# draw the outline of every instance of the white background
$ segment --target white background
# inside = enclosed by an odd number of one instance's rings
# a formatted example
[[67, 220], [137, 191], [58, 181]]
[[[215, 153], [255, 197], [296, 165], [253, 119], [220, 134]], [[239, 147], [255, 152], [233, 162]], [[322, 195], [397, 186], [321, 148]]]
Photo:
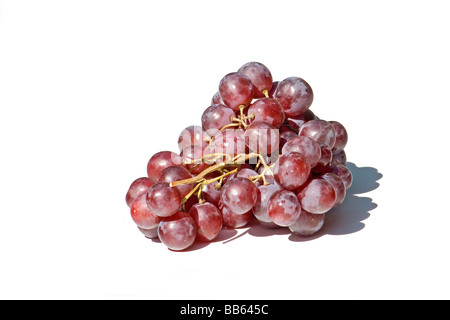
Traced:
[[[0, 3], [0, 299], [389, 299], [450, 299], [450, 238], [448, 125], [450, 56], [448, 1], [149, 1], [31, 1], [13, 0]], [[356, 180], [343, 206], [330, 218], [320, 235], [303, 241], [282, 231], [274, 233], [255, 226], [223, 234], [217, 242], [178, 253], [143, 237], [132, 222], [124, 198], [130, 182], [146, 174], [147, 160], [160, 150], [177, 150], [177, 138], [182, 129], [192, 124], [200, 124], [200, 118], [223, 76], [249, 61], [260, 61], [270, 68], [276, 81], [299, 75], [311, 84], [316, 97], [311, 108], [320, 118], [339, 121], [346, 126], [350, 136], [346, 152]]]

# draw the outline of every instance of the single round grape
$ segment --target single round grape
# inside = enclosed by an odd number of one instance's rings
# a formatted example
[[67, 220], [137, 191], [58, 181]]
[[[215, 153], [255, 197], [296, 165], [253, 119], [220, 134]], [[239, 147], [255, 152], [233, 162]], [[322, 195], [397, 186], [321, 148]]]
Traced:
[[130, 186], [126, 194], [126, 202], [129, 208], [132, 204], [141, 194], [146, 194], [148, 190], [153, 184], [150, 179], [146, 177], [142, 177], [135, 180]]
[[214, 206], [218, 207], [220, 199], [221, 189], [222, 188], [216, 188], [217, 183], [219, 182], [215, 182], [213, 183], [207, 184], [203, 186], [202, 191], [202, 195], [204, 199], [208, 202], [213, 204]]
[[325, 220], [326, 215], [322, 214], [312, 214], [304, 210], [303, 209], [300, 216], [294, 223], [289, 226], [289, 229], [294, 233], [300, 236], [310, 236], [316, 233], [323, 227]]
[[328, 146], [324, 145], [320, 145], [321, 155], [321, 156], [318, 162], [315, 166], [311, 168], [311, 172], [319, 174], [327, 171], [331, 163], [332, 159], [332, 152], [331, 150]]
[[313, 92], [309, 84], [304, 80], [300, 78], [296, 77], [289, 77], [279, 83], [274, 96], [276, 100], [280, 103], [284, 111], [287, 116], [297, 116], [303, 114], [311, 105], [313, 101]]
[[329, 182], [333, 187], [336, 193], [336, 200], [334, 206], [335, 207], [339, 206], [345, 199], [346, 193], [346, 189], [344, 184], [341, 178], [335, 174], [331, 173], [326, 173], [321, 176], [321, 178]]
[[185, 168], [192, 174], [197, 175], [207, 168], [210, 165], [201, 160], [205, 152], [208, 147], [207, 146], [203, 147], [198, 145], [192, 145], [183, 149], [180, 154], [183, 163]]
[[316, 214], [322, 214], [328, 211], [335, 206], [336, 198], [336, 193], [332, 185], [327, 181], [323, 179], [317, 178], [318, 179], [313, 179], [308, 182], [305, 187], [303, 187], [297, 195], [303, 209], [311, 213]]
[[335, 131], [336, 137], [336, 141], [332, 149], [333, 154], [337, 153], [343, 150], [344, 150], [345, 147], [348, 141], [348, 134], [344, 126], [340, 123], [336, 121], [329, 121], [329, 122], [333, 127]]
[[301, 206], [296, 194], [288, 190], [283, 189], [275, 192], [270, 198], [268, 204], [268, 212], [269, 216], [274, 223], [280, 226], [286, 227], [290, 225], [296, 221], [299, 217], [301, 213]]
[[[166, 183], [170, 184], [170, 183], [182, 180], [189, 179], [193, 177], [191, 173], [185, 168], [180, 166], [173, 166], [163, 169], [157, 179], [157, 183]], [[182, 199], [194, 188], [194, 184], [184, 184], [176, 186], [176, 187], [180, 192]]]
[[248, 109], [248, 115], [252, 114], [255, 116], [254, 121], [262, 121], [267, 123], [271, 125], [276, 128], [280, 128], [283, 123], [285, 119], [285, 115], [283, 110], [280, 104], [275, 100], [271, 98], [261, 98], [252, 103]]
[[[214, 138], [208, 149], [207, 149], [209, 154], [227, 154], [232, 157], [235, 157], [236, 155], [246, 153], [246, 146], [242, 130], [227, 129], [217, 133]], [[224, 161], [222, 158], [218, 161]]]
[[248, 62], [241, 67], [237, 72], [247, 76], [251, 80], [254, 90], [254, 98], [261, 98], [266, 96], [262, 93], [266, 89], [268, 93], [271, 88], [273, 79], [270, 70], [266, 66], [261, 63], [257, 62]]
[[336, 141], [336, 135], [333, 126], [328, 121], [322, 120], [312, 120], [303, 124], [299, 132], [299, 136], [305, 136], [309, 137], [314, 140], [320, 144], [323, 144], [327, 146], [331, 149], [334, 145]]
[[131, 217], [138, 227], [145, 229], [152, 229], [157, 227], [162, 218], [153, 213], [150, 209], [147, 204], [147, 194], [142, 194], [133, 202], [130, 209]]
[[296, 152], [304, 156], [310, 165], [311, 168], [317, 164], [321, 158], [321, 149], [319, 144], [315, 141], [308, 137], [302, 136], [297, 136], [287, 142], [284, 146], [282, 150], [282, 154], [293, 153], [291, 152]]
[[258, 187], [259, 190], [256, 204], [253, 208], [253, 214], [260, 222], [273, 223], [273, 222], [269, 215], [268, 210], [268, 203], [270, 198], [273, 194], [282, 189], [278, 184], [274, 183], [275, 184], [263, 185]]
[[223, 105], [224, 103], [220, 95], [219, 91], [217, 91], [213, 96], [211, 100], [211, 105], [217, 104], [221, 104]]
[[283, 154], [277, 161], [273, 169], [274, 177], [276, 182], [284, 188], [292, 191], [299, 188], [307, 181], [310, 174], [310, 166], [308, 162], [304, 156], [295, 152], [291, 152], [293, 153]]
[[265, 122], [259, 121], [255, 121], [245, 130], [245, 143], [249, 149], [262, 155], [270, 155], [274, 152], [278, 153], [279, 147], [279, 140], [280, 142], [279, 132], [276, 128], [269, 124]]
[[243, 227], [249, 223], [253, 217], [252, 210], [249, 210], [249, 211], [242, 214], [238, 214], [233, 212], [225, 205], [221, 202], [219, 202], [219, 209], [222, 214], [223, 220], [223, 225], [224, 227], [234, 229]]
[[172, 166], [181, 165], [181, 159], [179, 155], [173, 152], [169, 151], [163, 151], [157, 153], [151, 157], [148, 163], [147, 168], [148, 177], [152, 182], [156, 182], [161, 171], [166, 168]]
[[230, 180], [222, 186], [221, 195], [221, 202], [230, 209], [233, 213], [238, 214], [243, 214], [251, 210], [254, 206], [256, 204], [258, 191], [257, 188], [249, 179], [240, 177], [235, 178]]
[[235, 112], [233, 110], [222, 104], [214, 104], [206, 109], [202, 115], [201, 119], [202, 125], [203, 130], [211, 137], [215, 135], [218, 131], [226, 125], [232, 123], [231, 118], [235, 116]]
[[197, 233], [197, 231], [194, 219], [188, 214], [182, 211], [178, 211], [173, 215], [167, 218], [163, 219], [160, 223], [158, 227], [158, 236], [162, 243], [166, 245], [169, 249], [178, 251], [183, 250], [189, 247], [194, 243]]
[[223, 225], [223, 220], [222, 215], [215, 205], [210, 203], [206, 202], [202, 204], [194, 204], [189, 211], [189, 215], [191, 215], [196, 223], [197, 231], [197, 240], [205, 242], [210, 241], [217, 237], [221, 230]]
[[353, 178], [351, 171], [344, 165], [340, 164], [330, 166], [327, 171], [335, 174], [339, 176], [342, 180], [343, 181], [346, 188], [348, 190], [352, 184]]
[[156, 227], [152, 229], [145, 229], [138, 227], [139, 230], [146, 238], [151, 239], [157, 239], [158, 237], [158, 232], [157, 234], [158, 227]]
[[347, 159], [346, 154], [344, 150], [342, 150], [332, 155], [331, 165], [334, 165], [341, 164], [345, 166], [347, 161]]
[[220, 81], [219, 88], [220, 95], [226, 106], [236, 111], [238, 110], [241, 105], [248, 107], [252, 100], [254, 95], [254, 91], [253, 86], [250, 79], [246, 76], [242, 74], [235, 72], [227, 75]]
[[146, 197], [147, 204], [151, 212], [161, 217], [167, 217], [172, 215], [176, 213], [179, 209], [181, 207], [182, 199], [180, 192], [177, 187], [170, 187], [168, 183], [157, 183], [150, 187]]
[[207, 143], [206, 138], [207, 136], [202, 127], [198, 126], [189, 126], [182, 131], [178, 139], [178, 146], [180, 151], [181, 151], [187, 147], [194, 146], [192, 145], [197, 145], [202, 147], [206, 147]]

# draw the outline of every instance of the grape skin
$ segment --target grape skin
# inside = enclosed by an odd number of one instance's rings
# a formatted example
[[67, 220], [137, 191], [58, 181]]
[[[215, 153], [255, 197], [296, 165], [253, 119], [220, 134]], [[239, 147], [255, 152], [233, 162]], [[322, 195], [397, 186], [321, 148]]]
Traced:
[[337, 153], [343, 150], [344, 150], [345, 147], [348, 141], [348, 134], [344, 126], [340, 123], [336, 121], [330, 121], [329, 123], [332, 125], [335, 131], [336, 137], [336, 141], [332, 149], [333, 154]]
[[289, 226], [290, 231], [300, 236], [305, 237], [310, 236], [318, 232], [323, 226], [325, 221], [326, 215], [322, 214], [312, 214], [302, 209], [300, 216], [294, 223]]
[[244, 134], [245, 138], [245, 143], [249, 149], [262, 155], [271, 155], [273, 151], [278, 153], [280, 140], [279, 135], [279, 131], [273, 126], [265, 122], [259, 121], [254, 121], [247, 129]]
[[226, 125], [230, 124], [232, 122], [231, 118], [235, 116], [235, 112], [233, 110], [222, 104], [214, 104], [206, 109], [202, 115], [201, 120], [203, 130], [210, 136], [214, 136], [218, 131]]
[[328, 122], [324, 120], [312, 120], [303, 124], [299, 132], [299, 136], [305, 136], [309, 137], [314, 140], [320, 144], [328, 146], [331, 150], [335, 144], [336, 140], [336, 134], [332, 125]]
[[240, 73], [234, 72], [227, 75], [220, 81], [219, 88], [220, 95], [226, 106], [227, 106], [235, 111], [238, 111], [240, 106], [243, 105], [248, 108], [252, 100], [254, 95], [254, 91], [253, 86], [250, 79], [246, 76]]
[[193, 205], [189, 211], [189, 215], [193, 217], [197, 228], [197, 240], [205, 242], [210, 241], [217, 237], [222, 228], [223, 224], [223, 220], [222, 215], [217, 208], [217, 207], [210, 203], [206, 202], [202, 204], [197, 204]]
[[266, 96], [261, 91], [267, 90], [268, 92], [271, 88], [273, 79], [270, 70], [266, 66], [261, 63], [257, 62], [249, 62], [240, 67], [238, 72], [248, 77], [252, 83], [254, 90], [254, 98], [261, 98]]
[[223, 220], [223, 226], [227, 228], [234, 229], [243, 227], [247, 225], [251, 220], [253, 216], [252, 211], [251, 209], [243, 214], [239, 214], [235, 213], [232, 211], [225, 205], [221, 202], [219, 202], [219, 207], [218, 207], [222, 214]]
[[268, 203], [270, 198], [273, 194], [282, 188], [277, 184], [271, 184], [259, 186], [259, 190], [256, 204], [253, 208], [253, 213], [256, 218], [260, 221], [268, 223], [273, 223], [273, 222], [269, 215], [268, 210]]
[[318, 179], [313, 179], [308, 182], [297, 195], [303, 209], [313, 214], [321, 214], [325, 213], [335, 206], [336, 198], [336, 193], [332, 185], [327, 181], [323, 179], [317, 178]]
[[346, 194], [346, 189], [344, 183], [340, 177], [335, 174], [331, 173], [326, 173], [321, 176], [321, 178], [329, 182], [333, 187], [336, 193], [336, 199], [335, 203], [333, 207], [337, 207], [338, 206], [344, 201]]
[[206, 138], [206, 134], [202, 128], [203, 127], [197, 126], [190, 126], [186, 128], [180, 133], [178, 140], [178, 146], [180, 151], [181, 151], [187, 147], [193, 146], [193, 145], [197, 146], [206, 147], [207, 143], [205, 139]]
[[[160, 183], [164, 183], [164, 182], [169, 184], [173, 182], [192, 178], [192, 174], [185, 168], [180, 166], [173, 166], [163, 169], [158, 177], [157, 182]], [[179, 190], [182, 198], [186, 196], [194, 188], [194, 184], [182, 184], [184, 185], [179, 185], [175, 187]]]
[[152, 229], [157, 227], [162, 218], [151, 211], [147, 204], [147, 194], [142, 194], [133, 202], [130, 208], [131, 217], [138, 227], [145, 229]]
[[168, 183], [157, 183], [150, 187], [146, 197], [147, 204], [150, 210], [155, 214], [161, 217], [167, 217], [172, 215], [178, 211], [181, 205], [182, 199], [180, 192], [176, 187], [171, 188]]
[[149, 179], [153, 182], [156, 182], [161, 171], [167, 167], [181, 165], [181, 159], [179, 155], [173, 152], [169, 151], [161, 151], [152, 156], [149, 161], [147, 165], [147, 171]]
[[304, 113], [312, 104], [314, 95], [311, 86], [304, 80], [298, 77], [290, 77], [285, 79], [278, 84], [274, 97], [281, 105], [284, 111], [287, 116], [298, 116]]
[[295, 152], [291, 152], [293, 153], [283, 154], [277, 161], [273, 169], [274, 177], [277, 183], [287, 190], [295, 190], [299, 188], [308, 180], [310, 173], [310, 166], [308, 162], [304, 156]]
[[276, 100], [269, 98], [261, 98], [252, 103], [248, 109], [248, 115], [252, 114], [255, 116], [254, 121], [262, 121], [267, 123], [271, 125], [276, 128], [280, 128], [283, 123], [285, 119], [285, 115], [283, 110], [280, 104]]
[[322, 155], [320, 145], [309, 137], [297, 136], [287, 142], [284, 146], [282, 150], [282, 154], [288, 154], [286, 153], [296, 152], [304, 156], [310, 165], [311, 168], [315, 166], [320, 160]]

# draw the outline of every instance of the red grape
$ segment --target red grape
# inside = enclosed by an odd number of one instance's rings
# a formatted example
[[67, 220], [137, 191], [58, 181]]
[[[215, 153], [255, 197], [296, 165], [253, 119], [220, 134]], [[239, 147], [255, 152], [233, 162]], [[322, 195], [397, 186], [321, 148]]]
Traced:
[[273, 82], [270, 90], [269, 91], [269, 96], [270, 98], [274, 98], [274, 95], [276, 91], [279, 84], [279, 81], [274, 81], [276, 82]]
[[275, 192], [270, 198], [268, 204], [268, 212], [269, 216], [274, 223], [280, 226], [288, 226], [295, 222], [299, 217], [301, 213], [301, 206], [299, 201], [297, 197], [293, 192], [283, 189]]
[[339, 206], [344, 200], [346, 195], [346, 189], [344, 184], [341, 178], [335, 174], [331, 173], [326, 173], [321, 176], [321, 178], [329, 182], [333, 187], [336, 193], [336, 200], [334, 206], [335, 207]]
[[245, 132], [245, 142], [249, 149], [262, 155], [270, 155], [275, 151], [278, 155], [279, 145], [279, 132], [276, 128], [269, 124], [265, 122], [259, 121], [254, 121], [247, 129]]
[[275, 164], [273, 171], [276, 182], [286, 189], [291, 190], [295, 190], [299, 188], [307, 181], [310, 174], [310, 166], [308, 162], [304, 156], [295, 152], [291, 152], [293, 153], [284, 154], [279, 158]]
[[[205, 151], [204, 151], [207, 147], [204, 148], [200, 146], [196, 145], [185, 147], [180, 154], [180, 156], [187, 170], [191, 173], [195, 175], [199, 174], [210, 165], [200, 160], [203, 156]], [[192, 163], [187, 163], [187, 162], [195, 161]]]
[[195, 221], [198, 233], [197, 234], [197, 239], [201, 241], [210, 241], [217, 237], [222, 228], [223, 224], [223, 220], [222, 215], [215, 205], [210, 203], [206, 202], [202, 204], [197, 204], [193, 205], [189, 211], [189, 215], [191, 215]]
[[220, 95], [220, 94], [218, 90], [213, 96], [211, 100], [211, 105], [218, 104], [224, 104], [224, 103]]
[[314, 113], [309, 109], [302, 114], [298, 116], [292, 116], [288, 118], [287, 117], [287, 122], [290, 127], [298, 132], [303, 124], [309, 121], [314, 120], [318, 120]]
[[251, 210], [254, 206], [256, 204], [258, 191], [256, 186], [249, 179], [240, 177], [233, 178], [223, 185], [221, 192], [221, 202], [230, 209], [233, 213], [238, 214], [243, 214]]
[[319, 144], [310, 138], [302, 136], [297, 136], [287, 142], [284, 146], [282, 150], [282, 154], [286, 154], [288, 153], [295, 152], [299, 153], [304, 156], [312, 168], [318, 163], [321, 157], [321, 149]]
[[181, 165], [181, 159], [178, 154], [168, 151], [163, 151], [157, 153], [151, 157], [149, 161], [147, 166], [147, 170], [148, 176], [152, 182], [156, 182], [161, 171], [168, 167], [177, 165]]
[[333, 127], [335, 131], [336, 137], [336, 141], [332, 149], [333, 154], [337, 153], [343, 150], [345, 147], [348, 141], [348, 134], [344, 126], [340, 123], [336, 121], [330, 121], [330, 122]]
[[346, 165], [346, 158], [347, 160], [346, 154], [344, 150], [342, 150], [332, 155], [332, 158], [331, 165], [335, 165], [339, 164]]
[[277, 184], [270, 184], [268, 185], [263, 185], [258, 188], [259, 190], [256, 204], [253, 208], [253, 214], [260, 222], [273, 223], [273, 222], [269, 215], [268, 210], [268, 203], [270, 198], [273, 194], [282, 188]]
[[325, 220], [325, 214], [312, 214], [302, 209], [300, 216], [294, 223], [289, 226], [289, 229], [294, 233], [300, 236], [310, 236], [314, 234], [320, 230], [324, 224]]
[[208, 149], [208, 153], [215, 154], [213, 153], [223, 154], [227, 154], [233, 157], [239, 154], [246, 153], [246, 147], [244, 138], [242, 134], [242, 130], [227, 129], [217, 133], [214, 137], [214, 139]]
[[303, 209], [311, 213], [316, 214], [322, 214], [330, 210], [335, 205], [336, 199], [336, 193], [332, 185], [327, 181], [323, 179], [317, 178], [318, 179], [313, 179], [308, 182], [305, 187], [303, 187], [297, 195]]
[[276, 100], [280, 103], [282, 107], [287, 116], [298, 116], [304, 113], [311, 105], [313, 101], [313, 92], [309, 84], [304, 80], [300, 78], [296, 77], [289, 77], [279, 83], [274, 96]]
[[252, 210], [249, 210], [249, 211], [242, 214], [238, 214], [233, 212], [225, 205], [221, 202], [219, 202], [219, 210], [221, 211], [223, 219], [223, 226], [227, 228], [233, 228], [231, 229], [239, 228], [243, 227], [249, 223], [253, 217]]
[[162, 243], [164, 243], [169, 249], [178, 251], [186, 249], [194, 243], [197, 233], [197, 231], [194, 219], [188, 214], [182, 211], [178, 211], [170, 217], [163, 219], [160, 223], [158, 227], [158, 236]]
[[203, 147], [207, 146], [206, 135], [204, 131], [203, 131], [202, 127], [198, 126], [189, 126], [182, 131], [178, 139], [178, 147], [181, 152], [184, 148], [196, 145]]
[[245, 107], [249, 106], [253, 98], [254, 92], [253, 86], [250, 79], [246, 76], [242, 74], [235, 72], [227, 75], [220, 81], [219, 88], [220, 95], [226, 106], [236, 111], [239, 110], [240, 105], [244, 105]]
[[149, 190], [146, 196], [147, 205], [152, 212], [157, 215], [161, 217], [166, 217], [170, 216], [174, 214], [178, 211], [181, 206], [182, 198], [179, 190], [175, 187], [171, 187], [166, 183], [155, 183]]
[[329, 167], [328, 171], [337, 175], [342, 179], [347, 190], [349, 189], [352, 184], [353, 178], [351, 171], [344, 165], [342, 164], [338, 164]]
[[259, 98], [266, 97], [263, 93], [264, 90], [267, 90], [267, 94], [272, 86], [272, 81], [273, 81], [271, 73], [267, 67], [261, 63], [257, 62], [250, 62], [243, 65], [237, 72], [247, 76], [251, 81], [253, 85], [254, 91], [254, 97]]
[[316, 173], [322, 173], [327, 171], [330, 165], [332, 158], [332, 152], [330, 148], [325, 145], [320, 145], [321, 155], [321, 156], [317, 164], [312, 168], [311, 167], [311, 172]]
[[271, 125], [276, 128], [280, 128], [283, 123], [285, 119], [285, 115], [283, 110], [280, 104], [275, 100], [271, 98], [261, 98], [252, 103], [248, 109], [248, 115], [252, 114], [255, 116], [254, 121], [262, 121], [267, 123]]
[[218, 131], [226, 125], [230, 124], [232, 122], [231, 119], [236, 114], [233, 110], [224, 105], [220, 104], [214, 104], [206, 109], [202, 115], [201, 119], [202, 125], [203, 130], [210, 136], [214, 136]]
[[299, 136], [298, 135], [298, 134], [293, 131], [288, 129], [289, 130], [280, 130], [280, 139], [279, 150], [281, 155], [282, 151], [282, 150], [285, 144], [292, 139]]
[[[192, 178], [192, 175], [186, 168], [178, 166], [172, 166], [162, 170], [157, 180], [158, 183], [170, 183], [178, 181]], [[181, 197], [184, 198], [194, 188], [194, 184], [184, 184], [176, 186], [176, 187], [180, 192]]]
[[151, 211], [147, 204], [147, 194], [143, 194], [137, 198], [132, 204], [130, 209], [131, 217], [138, 227], [145, 229], [152, 229], [157, 227], [162, 218]]
[[217, 207], [219, 206], [220, 197], [221, 191], [221, 189], [216, 189], [215, 184], [216, 186], [217, 182], [213, 183], [212, 183], [204, 185], [202, 189], [202, 193], [203, 197], [206, 201], [211, 203]]
[[158, 227], [156, 227], [152, 229], [145, 229], [138, 227], [139, 230], [146, 238], [151, 239], [157, 239], [158, 237], [158, 232], [157, 234]]
[[323, 144], [327, 146], [331, 149], [334, 145], [336, 141], [336, 136], [335, 131], [332, 125], [328, 121], [322, 120], [312, 120], [303, 124], [299, 132], [299, 136], [305, 136], [309, 137], [314, 140], [320, 144]]
[[127, 192], [126, 197], [126, 202], [129, 207], [131, 207], [132, 203], [141, 195], [147, 193], [148, 190], [153, 184], [150, 179], [146, 177], [142, 177], [135, 180], [130, 186]]

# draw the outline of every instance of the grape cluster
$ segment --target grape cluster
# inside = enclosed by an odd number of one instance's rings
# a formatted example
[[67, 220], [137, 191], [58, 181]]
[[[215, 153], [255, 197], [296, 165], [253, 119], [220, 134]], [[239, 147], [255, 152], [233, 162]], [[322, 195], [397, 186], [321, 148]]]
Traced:
[[310, 109], [313, 99], [313, 91], [306, 81], [298, 77], [290, 77], [281, 81], [273, 81], [272, 74], [266, 66], [257, 62], [245, 63], [237, 72], [228, 74], [220, 80], [218, 92], [213, 95], [211, 104], [202, 114], [201, 125], [189, 126], [182, 131], [178, 140], [179, 153], [162, 151], [152, 155], [147, 166], [147, 177], [139, 178], [132, 183], [126, 195], [126, 201], [130, 209], [132, 219], [147, 238], [157, 238], [171, 250], [184, 250], [197, 241], [213, 241], [224, 228], [238, 228], [246, 226], [253, 218], [267, 228], [286, 228], [300, 236], [309, 236], [322, 229], [328, 212], [342, 203], [352, 182], [352, 174], [346, 166], [346, 155], [344, 150], [348, 137], [345, 127], [340, 122], [320, 120]]

